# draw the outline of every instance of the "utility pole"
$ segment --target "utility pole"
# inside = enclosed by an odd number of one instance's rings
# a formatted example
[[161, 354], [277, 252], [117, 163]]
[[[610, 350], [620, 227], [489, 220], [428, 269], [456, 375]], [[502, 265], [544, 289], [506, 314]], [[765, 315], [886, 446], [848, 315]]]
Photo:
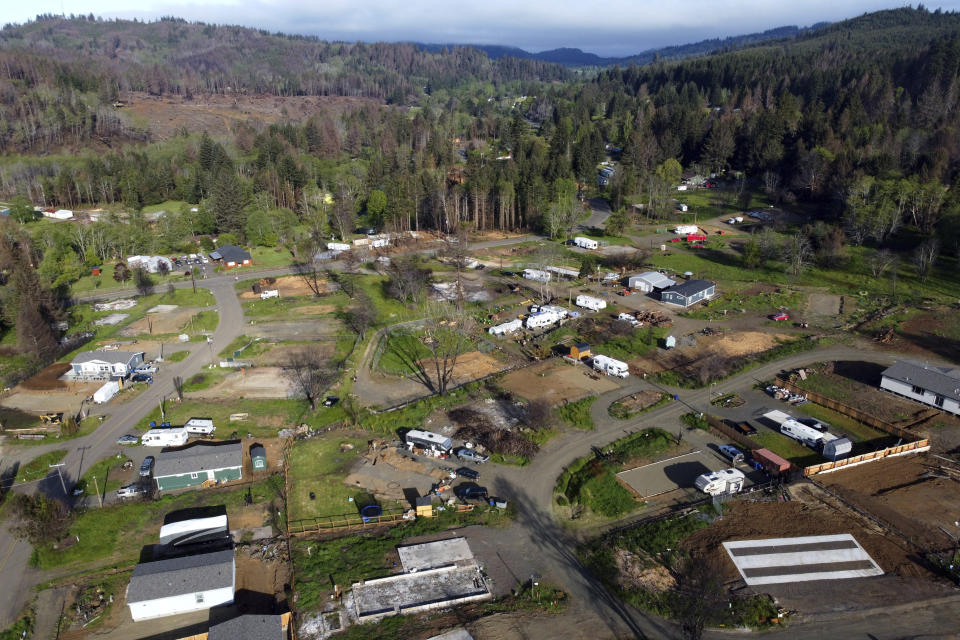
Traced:
[[95, 488], [100, 508], [104, 507], [103, 506], [102, 497], [99, 490], [96, 476], [94, 474], [93, 479], [93, 480], [95, 484]]
[[49, 465], [49, 468], [56, 468], [58, 476], [60, 481], [64, 496], [68, 495], [66, 490], [64, 481], [62, 475], [61, 468], [65, 465], [62, 463], [53, 464]]
[[161, 414], [161, 421], [165, 421], [164, 398], [166, 397], [162, 396], [159, 401], [159, 406]]

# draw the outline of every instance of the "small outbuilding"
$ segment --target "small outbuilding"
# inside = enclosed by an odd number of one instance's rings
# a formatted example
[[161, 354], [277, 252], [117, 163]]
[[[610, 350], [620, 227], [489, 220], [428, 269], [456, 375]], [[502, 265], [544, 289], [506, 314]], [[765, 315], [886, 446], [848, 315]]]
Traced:
[[672, 335], [668, 335], [664, 341], [665, 348], [672, 349], [676, 347], [676, 337]]
[[590, 345], [583, 342], [573, 344], [570, 348], [569, 356], [576, 360], [581, 360], [592, 355]]
[[267, 470], [267, 465], [266, 452], [264, 447], [259, 444], [253, 444], [250, 448], [250, 452], [252, 467], [255, 470]]
[[234, 602], [235, 580], [234, 550], [227, 550], [138, 564], [133, 571], [125, 596], [134, 622], [204, 610]]
[[642, 291], [647, 293], [668, 288], [673, 286], [677, 283], [660, 272], [651, 271], [631, 276], [628, 278], [627, 285], [629, 289], [634, 290]]

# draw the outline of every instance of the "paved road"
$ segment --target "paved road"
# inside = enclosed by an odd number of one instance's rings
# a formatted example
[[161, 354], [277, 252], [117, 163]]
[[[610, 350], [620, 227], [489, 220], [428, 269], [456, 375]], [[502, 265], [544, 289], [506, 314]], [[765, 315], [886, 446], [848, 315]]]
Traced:
[[[128, 431], [156, 407], [162, 398], [174, 394], [172, 378], [177, 375], [186, 379], [210, 363], [211, 353], [217, 354], [242, 333], [244, 322], [243, 313], [234, 288], [235, 281], [232, 275], [223, 275], [198, 282], [197, 286], [209, 289], [216, 297], [220, 320], [210, 346], [200, 345], [182, 362], [164, 364], [154, 377], [154, 383], [139, 395], [124, 403], [112, 406], [110, 416], [90, 435], [63, 443], [28, 447], [9, 448], [0, 464], [0, 468], [6, 468], [13, 464], [23, 464], [46, 451], [66, 447], [68, 451], [62, 470], [66, 487], [68, 491], [92, 463], [118, 452], [117, 438]], [[0, 590], [0, 629], [8, 626], [32, 596], [31, 588], [39, 582], [39, 573], [28, 566], [31, 548], [28, 544], [16, 540], [10, 533], [8, 519], [0, 528], [0, 573], [4, 578], [4, 588]], [[37, 488], [52, 496], [64, 496], [57, 474], [51, 474], [36, 487], [24, 487], [17, 490], [29, 490]], [[129, 296], [131, 292], [127, 291], [119, 294]], [[189, 282], [178, 286], [191, 286]]]
[[589, 203], [591, 213], [590, 217], [586, 220], [578, 225], [578, 229], [588, 232], [595, 229], [604, 229], [607, 218], [611, 215], [611, 210], [608, 202], [601, 198], [590, 198]]

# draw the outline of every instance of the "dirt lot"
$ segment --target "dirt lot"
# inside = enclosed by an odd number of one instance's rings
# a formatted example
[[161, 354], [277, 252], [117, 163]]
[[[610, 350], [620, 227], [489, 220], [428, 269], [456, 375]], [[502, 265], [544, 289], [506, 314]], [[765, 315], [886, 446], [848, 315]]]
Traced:
[[15, 387], [2, 398], [2, 406], [29, 412], [44, 413], [52, 411], [76, 411], [82, 399], [91, 395], [102, 385], [104, 381], [88, 382], [65, 382], [57, 379], [71, 367], [66, 363], [56, 363], [47, 367], [37, 374]]
[[261, 95], [233, 96], [219, 95], [194, 96], [192, 100], [175, 97], [158, 97], [140, 93], [129, 93], [124, 96], [130, 103], [119, 111], [122, 117], [128, 117], [141, 127], [144, 122], [158, 139], [171, 138], [182, 128], [193, 131], [206, 130], [213, 136], [227, 136], [232, 134], [237, 123], [248, 122], [257, 128], [280, 121], [298, 121], [305, 120], [319, 111], [330, 111], [336, 113], [355, 110], [367, 104], [379, 104], [374, 99], [364, 98], [321, 96], [296, 96], [284, 97]]
[[426, 495], [434, 484], [448, 475], [432, 465], [426, 464], [392, 448], [388, 448], [370, 452], [356, 461], [344, 481], [348, 486], [363, 489], [375, 495], [378, 499], [386, 501], [406, 501], [404, 490], [415, 489], [419, 495]]
[[191, 399], [210, 397], [273, 398], [287, 398], [296, 392], [295, 387], [279, 367], [263, 367], [232, 372], [225, 377], [222, 381], [207, 389], [188, 393]]
[[[477, 351], [463, 353], [457, 360], [452, 379], [453, 384], [462, 384], [497, 372], [503, 369], [504, 365], [494, 357]], [[428, 372], [435, 371], [433, 360], [421, 361]]]
[[617, 401], [627, 412], [632, 413], [639, 412], [660, 401], [662, 394], [658, 391], [642, 391], [640, 392], [626, 396]]
[[558, 404], [565, 400], [573, 401], [591, 395], [600, 394], [618, 387], [613, 378], [601, 375], [598, 380], [589, 377], [591, 370], [584, 366], [572, 366], [560, 360], [553, 359], [511, 373], [504, 377], [503, 382], [504, 388], [526, 399], [542, 398], [553, 404]]
[[660, 349], [650, 355], [633, 359], [628, 362], [632, 368], [648, 373], [654, 373], [664, 370], [672, 369], [685, 372], [705, 358], [716, 356], [731, 358], [741, 357], [763, 352], [777, 346], [777, 340], [789, 339], [791, 336], [755, 331], [728, 331], [708, 336], [700, 334], [694, 334], [695, 345], [682, 346], [685, 342], [678, 337], [677, 347], [668, 351]]
[[805, 312], [807, 317], [824, 316], [837, 316], [840, 312], [840, 306], [841, 296], [828, 294], [812, 293], [809, 297]]
[[18, 385], [21, 389], [34, 391], [69, 390], [69, 384], [58, 379], [65, 373], [71, 369], [70, 363], [55, 363], [46, 367], [36, 374]]
[[[179, 333], [188, 323], [191, 318], [197, 313], [197, 309], [179, 309], [160, 313], [152, 313], [131, 323], [119, 333], [124, 336], [133, 336], [152, 333], [158, 334], [173, 333]], [[152, 332], [150, 327], [152, 321]]]
[[307, 345], [298, 344], [296, 345], [277, 345], [270, 348], [265, 352], [257, 356], [252, 359], [257, 366], [264, 367], [270, 366], [273, 367], [279, 366], [286, 361], [290, 354], [308, 347], [313, 351], [317, 351], [325, 358], [331, 358], [335, 351], [335, 344], [333, 340], [327, 340], [325, 341], [317, 341]]
[[960, 323], [958, 323], [956, 309], [943, 309], [919, 313], [898, 326], [894, 340], [890, 343], [897, 351], [913, 353], [920, 355], [931, 354], [936, 357], [945, 358], [956, 362], [960, 360]]
[[[281, 297], [314, 296], [314, 292], [310, 288], [300, 277], [293, 276], [276, 278], [276, 283], [272, 285], [260, 285], [267, 289], [275, 289], [279, 291]], [[245, 291], [238, 296], [242, 300], [249, 300], [260, 299], [260, 294], [253, 292], [252, 288]], [[318, 284], [322, 287], [322, 293], [331, 293], [334, 289], [334, 285], [326, 281], [322, 281]]]
[[[950, 541], [938, 527], [944, 526], [953, 531], [952, 523], [960, 512], [960, 481], [926, 475], [931, 471], [943, 475], [949, 474], [937, 471], [939, 459], [923, 455], [910, 455], [884, 460], [818, 476], [818, 480], [849, 501], [891, 525], [925, 549], [940, 549], [950, 546]], [[960, 464], [951, 467], [960, 470]]]

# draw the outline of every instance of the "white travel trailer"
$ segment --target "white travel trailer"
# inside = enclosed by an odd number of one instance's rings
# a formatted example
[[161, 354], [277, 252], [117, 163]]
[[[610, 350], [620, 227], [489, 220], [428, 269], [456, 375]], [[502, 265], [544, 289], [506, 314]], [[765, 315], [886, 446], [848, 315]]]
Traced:
[[100, 404], [106, 403], [119, 393], [120, 389], [119, 383], [116, 381], [110, 381], [101, 386], [93, 395], [93, 399], [95, 403]]
[[152, 429], [143, 434], [141, 438], [141, 445], [146, 446], [163, 447], [178, 446], [186, 444], [188, 440], [188, 433], [184, 427], [176, 428]]
[[746, 479], [744, 474], [737, 469], [729, 468], [700, 475], [695, 482], [695, 486], [700, 490], [709, 495], [713, 496], [736, 493], [742, 490], [744, 484]]
[[549, 282], [551, 279], [551, 274], [545, 271], [536, 269], [524, 269], [523, 274], [523, 278], [539, 282]]
[[552, 312], [557, 314], [560, 319], [566, 318], [569, 314], [568, 310], [562, 307], [555, 305], [542, 305], [539, 309], [539, 311], [547, 311]]
[[508, 322], [493, 326], [488, 329], [488, 333], [492, 335], [507, 335], [521, 329], [522, 327], [522, 321], [519, 319], [515, 319]]
[[604, 300], [590, 296], [580, 294], [576, 297], [576, 305], [596, 311], [606, 308], [607, 304]]
[[211, 435], [216, 429], [212, 420], [203, 418], [191, 418], [183, 425], [188, 434], [195, 435]]
[[551, 310], [542, 310], [528, 315], [525, 324], [527, 328], [533, 329], [546, 327], [554, 324], [558, 322], [562, 319], [561, 315], [555, 311]]
[[627, 363], [602, 355], [595, 355], [592, 359], [592, 366], [594, 370], [610, 375], [622, 378], [625, 378], [629, 376], [628, 366]]
[[573, 241], [575, 245], [581, 248], [593, 250], [597, 249], [599, 246], [599, 242], [595, 240], [589, 238], [583, 237], [575, 237]]
[[346, 243], [329, 242], [327, 245], [327, 249], [331, 251], [341, 252], [345, 251], [349, 251], [351, 249], [351, 245]]
[[696, 225], [679, 225], [674, 229], [674, 233], [680, 235], [684, 235], [697, 234], [699, 231], [699, 227]]
[[260, 293], [260, 298], [263, 300], [273, 298], [279, 298], [279, 290], [265, 290]]
[[409, 430], [405, 436], [405, 442], [410, 449], [421, 448], [439, 454], [446, 454], [450, 452], [453, 447], [452, 440], [448, 437], [432, 432], [420, 430]]

